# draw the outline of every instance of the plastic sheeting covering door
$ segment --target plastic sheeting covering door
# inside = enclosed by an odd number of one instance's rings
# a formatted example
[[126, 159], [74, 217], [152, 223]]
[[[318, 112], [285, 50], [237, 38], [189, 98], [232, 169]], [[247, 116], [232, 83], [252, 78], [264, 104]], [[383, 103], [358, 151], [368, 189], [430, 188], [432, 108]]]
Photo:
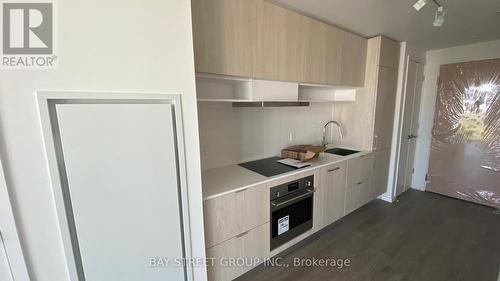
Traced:
[[427, 190], [453, 197], [494, 207], [500, 208], [500, 78], [500, 59], [460, 63], [441, 66], [436, 105], [436, 111], [432, 136], [432, 145], [429, 163], [429, 174]]

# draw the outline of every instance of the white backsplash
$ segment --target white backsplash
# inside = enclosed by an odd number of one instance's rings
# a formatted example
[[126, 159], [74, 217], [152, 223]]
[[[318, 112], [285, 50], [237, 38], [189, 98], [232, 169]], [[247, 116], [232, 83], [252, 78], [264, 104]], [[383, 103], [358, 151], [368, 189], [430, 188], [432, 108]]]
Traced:
[[[322, 139], [322, 126], [333, 117], [333, 103], [314, 103], [309, 107], [246, 108], [233, 108], [231, 103], [221, 103], [199, 102], [198, 106], [202, 168], [207, 169], [254, 160], [261, 158], [279, 155], [282, 148], [296, 144], [320, 144]], [[331, 125], [329, 138], [338, 138], [336, 131], [332, 131]]]

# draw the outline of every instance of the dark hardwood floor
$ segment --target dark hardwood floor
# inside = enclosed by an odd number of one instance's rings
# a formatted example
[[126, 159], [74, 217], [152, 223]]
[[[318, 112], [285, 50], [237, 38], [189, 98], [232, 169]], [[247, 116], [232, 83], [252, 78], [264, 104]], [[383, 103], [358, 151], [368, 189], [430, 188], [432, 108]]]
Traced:
[[[394, 281], [399, 280], [410, 281], [414, 280], [431, 281], [497, 281], [499, 275], [500, 253], [500, 215], [493, 213], [495, 209], [435, 194], [410, 190], [398, 198], [397, 202], [391, 204], [378, 200], [370, 203], [331, 226], [325, 231], [303, 242], [282, 254], [281, 266], [260, 266], [236, 280], [241, 281], [259, 281], [304, 280], [313, 281], [336, 280], [349, 280], [364, 281], [373, 280]], [[294, 266], [294, 258], [341, 258], [350, 260], [351, 266], [340, 269], [335, 267], [317, 267]]]

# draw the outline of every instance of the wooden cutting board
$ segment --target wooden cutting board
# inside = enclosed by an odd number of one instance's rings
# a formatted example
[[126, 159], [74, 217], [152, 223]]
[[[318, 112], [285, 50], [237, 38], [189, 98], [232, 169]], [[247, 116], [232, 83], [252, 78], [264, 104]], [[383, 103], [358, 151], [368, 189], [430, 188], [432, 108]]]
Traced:
[[307, 145], [295, 145], [282, 149], [281, 153], [281, 157], [286, 158], [290, 158], [299, 160], [304, 162], [315, 158], [319, 156], [319, 153], [324, 151], [325, 147], [321, 146]]

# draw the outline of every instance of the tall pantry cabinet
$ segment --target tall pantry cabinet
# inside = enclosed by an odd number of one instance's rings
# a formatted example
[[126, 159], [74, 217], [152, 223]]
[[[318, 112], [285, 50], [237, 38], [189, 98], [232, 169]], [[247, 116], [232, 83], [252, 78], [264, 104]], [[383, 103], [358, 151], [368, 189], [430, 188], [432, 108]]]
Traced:
[[357, 91], [355, 103], [336, 104], [335, 108], [334, 117], [342, 122], [350, 124], [345, 142], [365, 150], [373, 151], [375, 156], [372, 184], [367, 187], [370, 194], [375, 197], [385, 193], [387, 185], [394, 118], [399, 58], [399, 43], [386, 37], [378, 36], [368, 40], [366, 61], [365, 86]]

